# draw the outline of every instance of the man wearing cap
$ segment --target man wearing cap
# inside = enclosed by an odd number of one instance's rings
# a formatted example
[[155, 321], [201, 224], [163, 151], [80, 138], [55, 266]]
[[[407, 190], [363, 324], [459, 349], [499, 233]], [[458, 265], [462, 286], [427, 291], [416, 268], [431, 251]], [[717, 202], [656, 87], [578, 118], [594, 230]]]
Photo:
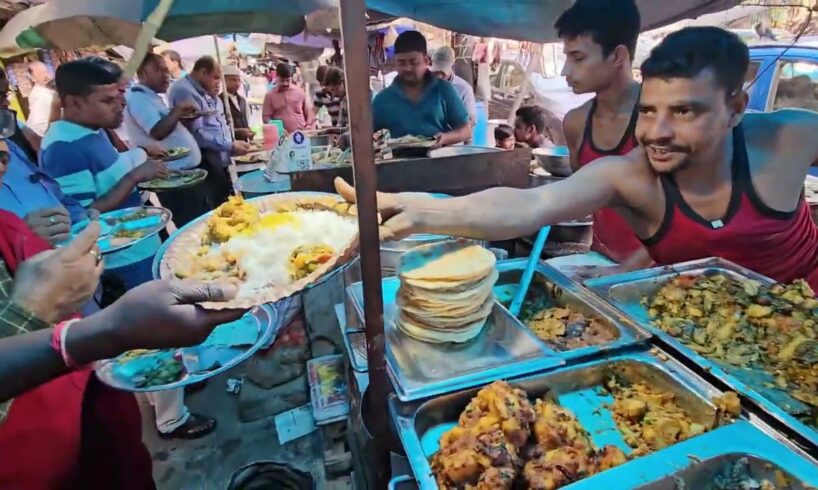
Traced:
[[465, 107], [468, 113], [470, 122], [472, 126], [476, 123], [477, 116], [475, 95], [472, 86], [464, 79], [454, 74], [453, 69], [455, 62], [455, 52], [450, 46], [443, 46], [435, 51], [432, 57], [432, 65], [431, 70], [434, 75], [443, 80], [450, 82], [459, 96]]
[[422, 34], [416, 31], [404, 31], [395, 42], [395, 56], [398, 67], [398, 74], [395, 82], [376, 95], [372, 105], [375, 130], [387, 129], [393, 138], [399, 138], [408, 135], [435, 138], [437, 147], [461, 143], [471, 138], [471, 127], [469, 123], [469, 114], [453, 85], [434, 76], [429, 69], [429, 60], [426, 41]]
[[228, 106], [229, 113], [232, 118], [234, 129], [235, 139], [241, 141], [251, 141], [254, 136], [249, 126], [248, 106], [245, 98], [239, 94], [239, 90], [242, 84], [241, 73], [238, 67], [234, 65], [223, 65], [222, 70], [225, 80], [225, 90], [227, 94]]

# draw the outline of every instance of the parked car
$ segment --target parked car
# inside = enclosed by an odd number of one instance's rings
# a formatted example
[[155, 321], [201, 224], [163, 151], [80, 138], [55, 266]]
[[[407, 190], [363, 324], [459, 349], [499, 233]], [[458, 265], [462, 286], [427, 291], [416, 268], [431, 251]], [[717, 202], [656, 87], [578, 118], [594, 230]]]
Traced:
[[749, 87], [750, 101], [747, 109], [757, 111], [769, 111], [777, 109], [792, 107], [818, 111], [818, 46], [805, 46], [800, 44], [788, 49], [786, 45], [774, 45], [754, 46], [749, 49], [751, 62], [747, 80], [755, 82]]

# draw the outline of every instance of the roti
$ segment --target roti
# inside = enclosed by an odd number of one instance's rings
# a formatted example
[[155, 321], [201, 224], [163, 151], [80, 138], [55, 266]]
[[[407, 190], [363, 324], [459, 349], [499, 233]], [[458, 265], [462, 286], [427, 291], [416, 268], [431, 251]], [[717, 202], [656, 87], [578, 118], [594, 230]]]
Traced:
[[435, 331], [419, 325], [399, 314], [396, 323], [399, 329], [408, 335], [419, 340], [436, 344], [452, 342], [453, 343], [465, 343], [477, 337], [482, 331], [486, 322], [486, 318], [457, 330]]
[[[483, 247], [463, 240], [457, 240], [424, 245], [410, 250], [401, 257], [400, 270], [400, 278], [409, 281], [415, 281], [416, 285], [429, 289], [445, 288], [448, 283], [452, 287], [460, 286], [484, 279], [494, 269], [496, 262], [494, 254]], [[430, 284], [425, 281], [440, 283], [435, 285]]]

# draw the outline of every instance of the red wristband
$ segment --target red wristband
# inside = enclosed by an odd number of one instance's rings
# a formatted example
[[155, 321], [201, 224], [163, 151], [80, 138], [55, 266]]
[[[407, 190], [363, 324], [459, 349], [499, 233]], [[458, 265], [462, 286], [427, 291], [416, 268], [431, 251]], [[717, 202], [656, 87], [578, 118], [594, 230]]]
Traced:
[[66, 338], [69, 328], [79, 320], [77, 319], [67, 320], [56, 325], [52, 334], [50, 345], [61, 357], [66, 366], [72, 369], [80, 369], [82, 366], [74, 361], [68, 353], [65, 346]]

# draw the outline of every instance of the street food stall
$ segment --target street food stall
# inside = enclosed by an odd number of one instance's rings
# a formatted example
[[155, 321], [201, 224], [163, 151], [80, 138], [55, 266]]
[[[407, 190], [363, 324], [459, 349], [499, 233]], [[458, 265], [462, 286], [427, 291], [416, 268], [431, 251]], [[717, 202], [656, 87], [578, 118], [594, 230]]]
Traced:
[[[359, 488], [558, 488], [573, 484], [575, 488], [806, 488], [818, 486], [818, 300], [806, 284], [779, 285], [751, 271], [715, 258], [581, 282], [553, 263], [535, 260], [531, 285], [521, 286], [528, 261], [524, 259], [499, 260], [483, 243], [448, 237], [410, 237], [384, 268], [376, 195], [377, 190], [407, 190], [459, 194], [494, 186], [528, 186], [530, 150], [496, 151], [397, 159], [376, 163], [369, 95], [365, 6], [393, 15], [415, 14], [417, 18], [474, 34], [492, 33], [539, 41], [553, 34], [540, 19], [565, 7], [566, 2], [536, 2], [536, 18], [513, 6], [501, 12], [486, 2], [451, 2], [417, 11], [414, 2], [345, 0], [340, 6], [353, 153], [350, 166], [292, 173], [292, 191], [245, 200], [238, 196], [175, 233], [155, 255], [155, 277], [233, 281], [239, 286], [239, 297], [227, 303], [203, 304], [204, 308], [252, 308], [239, 325], [228, 325], [212, 343], [158, 358], [148, 374], [126, 370], [133, 356], [100, 363], [99, 373], [107, 384], [134, 391], [183, 386], [226, 370], [271, 341], [276, 312], [269, 305], [323, 287], [322, 295], [339, 291], [325, 286], [346, 276], [341, 301], [335, 305], [349, 397], [348, 438]], [[653, 9], [644, 4], [648, 27], [661, 16], [692, 15], [691, 5], [715, 9], [732, 2], [689, 2]], [[357, 207], [325, 192], [336, 175], [354, 179]], [[521, 311], [513, 315], [511, 306], [521, 287], [527, 291]], [[348, 274], [359, 256], [361, 281]]]
[[[718, 259], [638, 272], [583, 285], [547, 263], [540, 263], [521, 314], [512, 316], [504, 305], [518, 286], [525, 263], [500, 261], [476, 271], [473, 251], [456, 267], [458, 252], [446, 249], [452, 242], [425, 245], [405, 253], [395, 277], [380, 278], [374, 209], [360, 215], [363, 281], [348, 286], [345, 304], [337, 307], [347, 350], [354, 440], [359, 443], [359, 467], [373, 488], [383, 488], [383, 462], [391, 463], [394, 475], [389, 488], [534, 488], [558, 488], [572, 483], [578, 488], [796, 488], [813, 486], [818, 482], [813, 360], [805, 343], [816, 336], [812, 320], [803, 321], [806, 331], [776, 339], [764, 338], [762, 325], [812, 315], [813, 293], [798, 286], [776, 286], [755, 274]], [[472, 34], [527, 36], [518, 19], [536, 20], [536, 36], [550, 36], [541, 15], [524, 16], [471, 3], [468, 16], [459, 2], [416, 10], [412, 2], [381, 1], [377, 8]], [[351, 119], [360, 123], [354, 164], [359, 210], [372, 206], [382, 170], [371, 161], [367, 107], [356, 107]], [[345, 37], [355, 26], [364, 2], [345, 2], [342, 9]], [[720, 307], [737, 314], [742, 321], [718, 329]], [[658, 11], [642, 4], [646, 25], [654, 25]], [[493, 271], [496, 276], [487, 304], [480, 304]], [[566, 4], [544, 2], [535, 7], [559, 12]], [[355, 77], [356, 60], [347, 58], [348, 79]], [[355, 40], [345, 39], [345, 52], [355, 52]], [[401, 446], [392, 447], [392, 430], [399, 435]], [[692, 325], [708, 333], [691, 338]], [[517, 20], [505, 25], [496, 16]], [[462, 325], [462, 315], [477, 322]], [[390, 459], [376, 453], [393, 450]], [[807, 310], [794, 306], [808, 300]], [[790, 346], [781, 356], [778, 345]], [[792, 362], [787, 374], [780, 368]]]

